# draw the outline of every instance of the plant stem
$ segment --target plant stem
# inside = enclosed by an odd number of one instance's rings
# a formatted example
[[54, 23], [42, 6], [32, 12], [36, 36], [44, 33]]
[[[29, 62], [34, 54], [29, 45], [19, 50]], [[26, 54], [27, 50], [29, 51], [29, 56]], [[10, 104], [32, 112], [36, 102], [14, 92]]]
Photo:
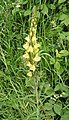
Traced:
[[37, 120], [39, 120], [39, 99], [38, 86], [38, 79], [36, 79], [35, 84], [35, 90], [36, 98], [37, 110]]

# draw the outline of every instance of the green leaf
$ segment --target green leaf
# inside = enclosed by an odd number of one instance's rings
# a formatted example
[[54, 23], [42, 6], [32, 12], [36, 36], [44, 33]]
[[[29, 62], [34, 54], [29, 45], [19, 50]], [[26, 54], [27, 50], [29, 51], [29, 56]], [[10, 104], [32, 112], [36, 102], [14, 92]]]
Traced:
[[54, 67], [58, 72], [60, 68], [60, 64], [57, 60], [55, 64], [54, 63]]
[[65, 67], [61, 66], [58, 72], [60, 74], [62, 74], [64, 72], [64, 68]]
[[37, 17], [40, 18], [40, 13], [41, 12], [37, 11]]
[[69, 55], [69, 52], [66, 50], [62, 50], [58, 53], [62, 56], [64, 56], [64, 57]]
[[56, 85], [54, 90], [56, 91], [60, 90], [60, 84], [58, 84]]
[[55, 104], [54, 105], [54, 110], [56, 114], [60, 115], [61, 113], [62, 107], [63, 106], [57, 103]]
[[56, 8], [54, 4], [50, 4], [50, 9], [54, 9], [53, 10]]
[[33, 80], [31, 79], [26, 79], [26, 86], [29, 87], [33, 87], [35, 84]]
[[69, 36], [69, 32], [63, 32], [63, 33], [66, 37]]
[[62, 91], [66, 91], [67, 93], [68, 89], [68, 86], [64, 84], [60, 83], [61, 84], [57, 84], [54, 90], [56, 91], [61, 90]]
[[19, 4], [23, 4], [24, 5], [28, 3], [28, 0], [23, 1], [25, 0], [18, 0]]
[[64, 84], [60, 84], [60, 87], [62, 91], [66, 91], [67, 93], [68, 89], [68, 86]]
[[31, 10], [29, 9], [24, 12], [24, 16], [27, 16], [31, 14]]
[[45, 109], [47, 110], [51, 110], [53, 106], [52, 104], [47, 102], [46, 104], [45, 102]]
[[67, 18], [61, 23], [64, 23], [67, 27], [69, 24], [69, 18]]
[[50, 96], [54, 95], [54, 90], [50, 87], [46, 92], [47, 95]]
[[48, 84], [45, 84], [45, 92], [50, 89], [50, 84], [46, 83]]
[[61, 116], [61, 120], [69, 120], [69, 111], [67, 111]]
[[49, 103], [54, 104], [55, 102], [52, 98], [51, 100], [50, 98]]
[[26, 2], [23, 2], [23, 6], [24, 5], [28, 3], [28, 0], [24, 1]]
[[67, 15], [66, 14], [62, 14], [59, 16], [59, 20], [63, 20], [67, 18]]
[[67, 0], [59, 0], [58, 3], [60, 4], [66, 1]]
[[55, 116], [55, 114], [52, 108], [50, 111], [49, 109], [49, 115], [53, 117]]
[[66, 92], [62, 92], [62, 95], [61, 93], [60, 97], [64, 97], [65, 98], [69, 97], [69, 91], [68, 93]]
[[50, 96], [54, 95], [54, 89], [53, 91], [52, 86], [51, 88], [49, 84], [46, 84], [45, 87], [45, 95], [46, 93], [49, 97]]
[[65, 39], [65, 35], [62, 33], [61, 32], [60, 37], [61, 39]]
[[69, 36], [67, 36], [67, 40], [69, 41]]
[[50, 64], [54, 64], [55, 63], [55, 59], [54, 58], [50, 58]]
[[48, 8], [44, 3], [42, 7], [43, 7], [42, 13], [45, 15], [45, 14], [48, 15]]
[[0, 5], [0, 14], [2, 12], [4, 8]]
[[4, 77], [4, 72], [2, 71], [0, 71], [0, 77]]

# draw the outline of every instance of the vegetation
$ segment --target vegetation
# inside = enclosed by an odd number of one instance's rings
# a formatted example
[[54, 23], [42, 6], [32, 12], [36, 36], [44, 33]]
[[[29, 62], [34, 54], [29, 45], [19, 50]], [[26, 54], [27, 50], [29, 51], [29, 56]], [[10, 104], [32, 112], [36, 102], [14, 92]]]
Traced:
[[[69, 1], [67, 0], [0, 0], [0, 120], [69, 120]], [[40, 48], [39, 52], [40, 58], [38, 55], [39, 60], [37, 60], [38, 64], [37, 62], [36, 68], [33, 69], [29, 67], [29, 69], [33, 71], [32, 75], [27, 76], [28, 72], [28, 67], [26, 64], [26, 59], [24, 59], [25, 49], [26, 38], [29, 34], [31, 25], [32, 13], [34, 6], [36, 6], [37, 24], [37, 29], [36, 33], [37, 43], [38, 43], [40, 44]]]

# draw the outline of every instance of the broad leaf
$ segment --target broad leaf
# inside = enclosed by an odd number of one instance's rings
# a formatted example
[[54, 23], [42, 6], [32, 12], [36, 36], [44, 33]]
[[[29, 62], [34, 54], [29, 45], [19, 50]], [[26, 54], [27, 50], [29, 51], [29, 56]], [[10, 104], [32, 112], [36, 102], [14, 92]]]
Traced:
[[63, 20], [66, 19], [67, 15], [65, 14], [61, 14], [59, 18], [59, 20]]
[[56, 114], [60, 115], [61, 113], [62, 107], [63, 106], [57, 103], [55, 104], [54, 105], [54, 110]]
[[24, 16], [27, 16], [31, 14], [31, 10], [29, 9], [24, 12]]
[[66, 50], [62, 50], [58, 53], [62, 56], [64, 56], [64, 57], [69, 55], [69, 52]]
[[51, 110], [53, 106], [52, 104], [47, 102], [46, 104], [45, 102], [45, 109], [47, 110]]
[[54, 58], [50, 58], [50, 64], [54, 64], [55, 63], [55, 59]]
[[69, 111], [67, 111], [61, 116], [61, 120], [69, 120]]
[[55, 64], [54, 63], [54, 67], [58, 72], [60, 68], [60, 64], [57, 60]]
[[43, 3], [43, 8], [42, 12], [45, 16], [45, 14], [48, 15], [48, 7], [44, 4]]
[[58, 2], [59, 4], [65, 2], [67, 0], [59, 0]]

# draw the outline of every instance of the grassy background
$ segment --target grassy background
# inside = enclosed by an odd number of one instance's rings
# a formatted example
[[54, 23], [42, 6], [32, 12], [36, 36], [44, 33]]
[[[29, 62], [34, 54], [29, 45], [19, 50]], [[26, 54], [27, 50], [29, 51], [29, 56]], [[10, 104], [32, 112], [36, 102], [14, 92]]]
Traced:
[[[68, 120], [69, 118], [69, 89], [68, 91], [69, 85], [69, 2], [66, 0], [0, 0], [0, 120], [53, 120]], [[23, 45], [25, 42], [25, 38], [29, 31], [30, 26], [30, 22], [32, 10], [35, 4], [37, 7], [38, 28], [37, 29], [37, 38], [41, 45], [40, 56], [41, 54], [41, 60], [38, 65], [37, 70], [35, 73], [36, 78], [35, 76], [36, 81], [34, 83], [34, 80], [30, 80], [26, 75], [27, 71], [27, 68], [23, 60], [23, 54], [24, 52]], [[37, 110], [37, 108], [35, 90], [35, 84], [37, 80], [38, 80], [39, 87], [38, 85], [39, 101], [39, 105]], [[17, 5], [21, 5], [18, 8]]]

